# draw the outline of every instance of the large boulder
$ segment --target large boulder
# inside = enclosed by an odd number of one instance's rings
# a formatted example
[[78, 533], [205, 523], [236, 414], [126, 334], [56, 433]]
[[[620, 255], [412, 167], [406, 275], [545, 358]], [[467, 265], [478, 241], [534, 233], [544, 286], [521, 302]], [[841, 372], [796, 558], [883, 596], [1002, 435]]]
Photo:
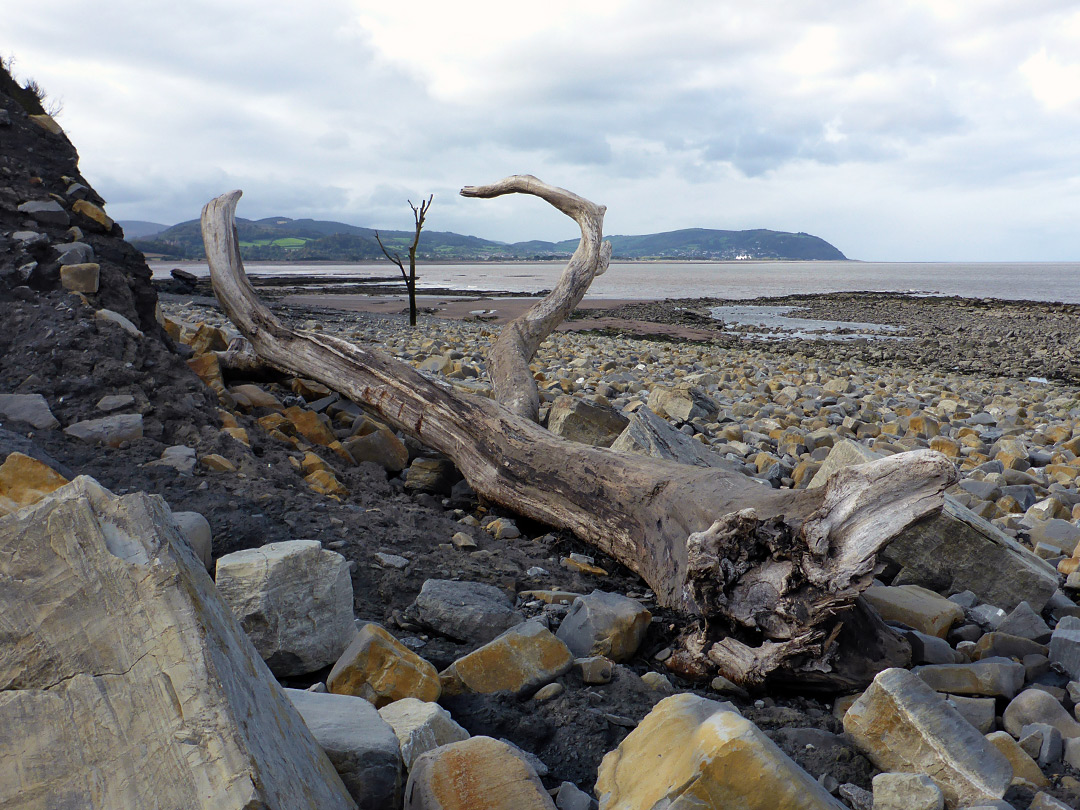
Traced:
[[354, 806], [333, 767], [285, 696], [175, 525], [163, 500], [140, 493], [117, 498], [91, 479], [82, 476], [33, 505], [0, 520], [0, 605], [5, 643], [0, 646], [0, 805], [6, 808], [129, 807], [240, 809], [263, 807], [321, 810]]
[[483, 735], [436, 748], [417, 759], [410, 773], [405, 795], [405, 810], [555, 810], [555, 806], [532, 766], [506, 743]]
[[732, 706], [685, 692], [660, 701], [616, 749], [605, 756], [599, 768], [596, 789], [602, 810], [635, 810], [639, 808], [743, 808], [753, 810], [782, 807], [788, 810], [844, 810], [842, 806], [809, 774], [801, 768], [749, 720], [742, 717]]
[[523, 622], [525, 617], [514, 609], [513, 603], [503, 591], [494, 586], [475, 582], [430, 579], [425, 581], [409, 612], [422, 625], [432, 631], [460, 641], [481, 644], [488, 642], [506, 630]]
[[350, 794], [361, 810], [382, 810], [400, 805], [402, 773], [402, 762], [397, 738], [394, 732], [371, 703], [361, 698], [286, 688], [285, 693], [333, 764]]
[[399, 744], [401, 755], [406, 769], [411, 769], [415, 760], [425, 753], [440, 746], [469, 739], [469, 733], [456, 722], [447, 710], [435, 703], [418, 700], [414, 698], [403, 698], [378, 710], [379, 714], [393, 730]]
[[577, 598], [557, 631], [557, 637], [562, 640], [576, 657], [605, 656], [617, 662], [623, 662], [632, 657], [644, 639], [651, 620], [651, 613], [639, 602], [623, 595], [594, 590], [591, 594]]
[[436, 701], [442, 692], [439, 677], [434, 666], [401, 643], [382, 627], [369, 623], [362, 627], [334, 665], [327, 680], [328, 689], [331, 693], [363, 697], [378, 708], [405, 698], [414, 698], [424, 701]]
[[274, 543], [225, 555], [217, 559], [216, 582], [219, 591], [275, 674], [285, 677], [309, 673], [334, 663], [346, 648], [355, 634], [352, 585], [347, 561], [339, 554], [325, 549], [315, 540], [294, 540]]
[[844, 729], [873, 763], [883, 771], [928, 774], [944, 794], [947, 808], [981, 804], [1001, 799], [1012, 781], [1012, 769], [1006, 757], [984, 738], [958, 711], [917, 676], [905, 670], [893, 668], [882, 671], [842, 718]]
[[503, 633], [495, 639], [456, 661], [439, 674], [445, 694], [508, 692], [519, 695], [526, 695], [566, 673], [572, 667], [574, 658], [569, 649], [538, 620], [530, 620]]

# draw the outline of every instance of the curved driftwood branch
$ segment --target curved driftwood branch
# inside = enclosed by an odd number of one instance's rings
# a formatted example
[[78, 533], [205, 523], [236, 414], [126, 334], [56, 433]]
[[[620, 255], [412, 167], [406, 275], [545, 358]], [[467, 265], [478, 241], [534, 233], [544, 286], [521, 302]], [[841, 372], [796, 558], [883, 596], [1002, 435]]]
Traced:
[[[907, 525], [942, 508], [944, 489], [956, 479], [953, 465], [939, 454], [924, 450], [895, 456], [836, 475], [823, 489], [777, 491], [735, 472], [685, 465], [598, 448], [558, 438], [518, 413], [491, 400], [457, 392], [377, 350], [318, 333], [296, 331], [281, 323], [257, 298], [243, 271], [235, 230], [235, 209], [240, 191], [214, 199], [204, 207], [202, 226], [213, 286], [222, 307], [261, 358], [282, 371], [316, 380], [378, 413], [384, 420], [451, 458], [473, 488], [486, 498], [546, 524], [568, 529], [638, 573], [655, 592], [660, 603], [700, 618], [695, 666], [709, 658], [733, 679], [753, 684], [781, 665], [825, 669], [839, 628], [838, 617], [870, 582], [876, 553]], [[718, 639], [731, 637], [730, 652]], [[574, 206], [574, 201], [556, 197], [561, 205]]]
[[542, 341], [573, 312], [596, 276], [604, 273], [610, 260], [611, 242], [601, 242], [605, 208], [564, 189], [550, 185], [530, 175], [514, 175], [490, 185], [464, 187], [460, 193], [464, 197], [492, 198], [512, 193], [531, 194], [545, 200], [579, 224], [582, 236], [579, 245], [551, 292], [526, 312], [504, 326], [488, 354], [488, 369], [496, 399], [512, 412], [534, 421], [538, 420], [539, 398], [536, 383], [529, 369], [529, 364]]

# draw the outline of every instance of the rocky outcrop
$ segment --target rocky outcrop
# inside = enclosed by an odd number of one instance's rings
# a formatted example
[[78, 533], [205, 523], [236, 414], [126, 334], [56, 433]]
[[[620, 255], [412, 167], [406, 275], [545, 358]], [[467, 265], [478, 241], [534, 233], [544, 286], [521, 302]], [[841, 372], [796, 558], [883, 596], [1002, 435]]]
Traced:
[[0, 805], [11, 808], [98, 807], [253, 808], [348, 808], [354, 806], [337, 774], [267, 669], [171, 519], [164, 501], [141, 493], [117, 498], [88, 477], [80, 477], [28, 508], [0, 520], [0, 608], [7, 640], [0, 650]]

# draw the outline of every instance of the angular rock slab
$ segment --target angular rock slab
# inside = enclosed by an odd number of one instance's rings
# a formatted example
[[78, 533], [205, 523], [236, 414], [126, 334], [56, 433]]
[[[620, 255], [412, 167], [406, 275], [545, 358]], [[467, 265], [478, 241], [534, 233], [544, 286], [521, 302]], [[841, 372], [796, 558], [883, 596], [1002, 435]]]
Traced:
[[1012, 769], [1007, 759], [949, 704], [917, 676], [905, 670], [893, 668], [882, 671], [843, 717], [844, 729], [876, 766], [885, 771], [926, 774], [939, 786], [949, 808], [1001, 799], [1011, 783]]
[[407, 770], [411, 769], [416, 759], [425, 753], [440, 746], [469, 739], [469, 733], [454, 721], [447, 710], [435, 703], [422, 701], [412, 698], [404, 698], [379, 709], [379, 714], [391, 727], [399, 744], [402, 759]]
[[643, 641], [651, 620], [651, 613], [637, 601], [623, 595], [594, 590], [591, 594], [577, 598], [556, 633], [576, 657], [604, 656], [616, 662], [624, 662], [633, 656]]
[[1021, 664], [1007, 659], [990, 659], [966, 664], [929, 665], [917, 667], [911, 671], [937, 692], [964, 695], [991, 696], [1012, 699], [1025, 683], [1025, 667]]
[[611, 449], [703, 467], [719, 468], [734, 471], [737, 466], [720, 454], [676, 429], [666, 420], [653, 413], [646, 405], [637, 409], [631, 416], [627, 426], [611, 445]]
[[315, 540], [294, 540], [274, 543], [225, 555], [217, 559], [216, 587], [275, 674], [286, 677], [309, 673], [336, 662], [355, 634], [352, 585], [348, 564], [340, 554], [325, 549]]
[[507, 744], [486, 736], [480, 736], [434, 749], [417, 759], [410, 773], [405, 793], [405, 810], [556, 810], [555, 806], [532, 767]]
[[863, 596], [879, 613], [887, 621], [897, 621], [923, 633], [944, 639], [952, 625], [964, 621], [964, 609], [934, 592], [915, 585], [889, 586], [875, 585], [864, 591]]
[[284, 692], [301, 716], [318, 743], [326, 753], [360, 810], [381, 810], [400, 805], [402, 773], [402, 763], [397, 737], [372, 704], [361, 698], [286, 688]]
[[363, 697], [378, 708], [406, 698], [415, 698], [422, 701], [436, 701], [441, 691], [439, 676], [434, 666], [401, 643], [383, 628], [369, 623], [356, 634], [348, 647], [335, 664], [327, 680], [328, 689], [331, 693]]
[[509, 692], [520, 695], [527, 694], [565, 674], [573, 665], [574, 658], [568, 647], [538, 621], [531, 620], [509, 630], [490, 642], [456, 661], [439, 674], [444, 693], [452, 695], [470, 692], [482, 694]]
[[335, 770], [281, 690], [173, 522], [162, 499], [139, 493], [117, 498], [88, 477], [80, 477], [33, 506], [0, 520], [0, 660], [0, 806], [7, 808], [114, 807], [202, 808], [221, 810], [264, 807], [319, 810], [354, 806]]
[[38, 430], [50, 430], [59, 426], [59, 422], [52, 413], [47, 401], [41, 394], [0, 394], [0, 418], [28, 423]]
[[904, 566], [900, 575], [905, 581], [946, 593], [971, 590], [983, 601], [1009, 612], [1024, 600], [1038, 613], [1057, 590], [1057, 573], [1055, 569], [993, 525], [962, 505], [951, 496], [946, 494], [941, 514], [923, 519], [903, 532], [884, 549], [879, 558]]
[[420, 624], [433, 631], [460, 641], [481, 644], [488, 642], [506, 630], [523, 622], [525, 617], [515, 609], [509, 597], [497, 587], [481, 583], [430, 579], [425, 581], [410, 610]]
[[844, 807], [752, 723], [727, 704], [685, 693], [662, 699], [616, 749], [605, 756], [599, 768], [595, 791], [600, 800], [600, 810], [637, 810], [641, 808], [724, 808], [728, 810], [769, 810], [780, 807], [792, 810], [840, 810]]
[[1049, 657], [1051, 661], [1060, 665], [1073, 680], [1080, 680], [1080, 617], [1066, 616], [1059, 621], [1052, 634], [1049, 646]]

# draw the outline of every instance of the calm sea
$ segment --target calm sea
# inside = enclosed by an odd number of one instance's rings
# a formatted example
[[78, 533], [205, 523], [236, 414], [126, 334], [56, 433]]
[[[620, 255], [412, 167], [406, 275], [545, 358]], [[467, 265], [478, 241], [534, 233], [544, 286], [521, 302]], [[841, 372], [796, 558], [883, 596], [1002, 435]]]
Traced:
[[[668, 298], [717, 297], [736, 299], [792, 294], [846, 291], [890, 291], [957, 296], [1080, 303], [1080, 262], [1048, 263], [906, 263], [856, 262], [717, 262], [711, 263], [615, 262], [593, 284], [587, 297], [652, 300]], [[504, 291], [531, 293], [553, 287], [565, 263], [530, 263], [421, 264], [417, 267], [420, 288], [451, 288], [481, 292]], [[389, 264], [264, 264], [252, 262], [245, 267], [250, 275], [341, 277], [342, 281], [394, 276]], [[154, 277], [167, 277], [175, 263], [152, 262]], [[184, 264], [183, 268], [200, 276], [209, 273], [205, 264]]]

